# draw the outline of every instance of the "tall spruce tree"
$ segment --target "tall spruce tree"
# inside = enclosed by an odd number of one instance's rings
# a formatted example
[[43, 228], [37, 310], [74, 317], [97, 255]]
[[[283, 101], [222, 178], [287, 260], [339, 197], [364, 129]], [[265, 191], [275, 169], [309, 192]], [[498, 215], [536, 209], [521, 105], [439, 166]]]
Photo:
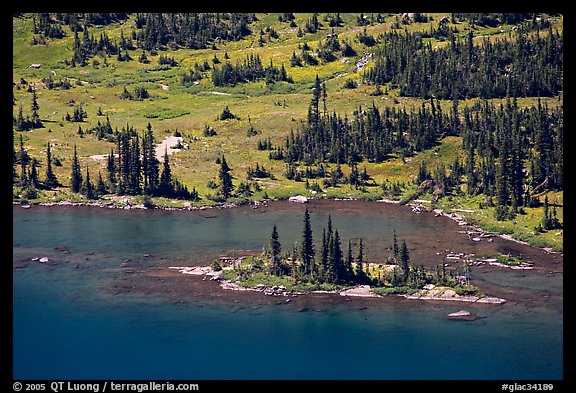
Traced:
[[336, 273], [335, 282], [339, 283], [345, 280], [347, 271], [344, 261], [340, 238], [338, 231], [339, 230], [335, 230], [332, 238], [330, 242], [330, 247], [331, 251], [330, 258], [330, 264], [332, 265], [335, 272]]
[[354, 270], [353, 268], [354, 258], [352, 254], [352, 244], [351, 239], [349, 239], [348, 244], [347, 256], [345, 262], [345, 278], [348, 282], [354, 278]]
[[74, 144], [74, 150], [71, 169], [71, 179], [70, 188], [72, 192], [76, 193], [80, 192], [82, 185], [82, 178], [81, 169], [77, 154], [77, 148]]
[[139, 137], [137, 133], [134, 138], [130, 142], [130, 151], [129, 174], [129, 193], [133, 195], [137, 195], [141, 194], [141, 180], [142, 176], [140, 156], [140, 148]]
[[111, 189], [114, 190], [117, 182], [116, 169], [116, 163], [114, 155], [114, 151], [111, 147], [111, 150], [108, 156], [107, 163], [107, 167], [106, 167], [108, 175], [108, 182]]
[[107, 193], [106, 185], [102, 177], [101, 171], [98, 171], [98, 177], [96, 185], [95, 191], [98, 196], [101, 196]]
[[43, 126], [42, 122], [38, 113], [39, 108], [40, 108], [38, 104], [37, 97], [36, 89], [34, 88], [32, 91], [32, 102], [31, 106], [32, 116], [30, 121], [31, 123], [31, 128], [40, 128]]
[[316, 76], [312, 92], [312, 98], [309, 106], [308, 113], [308, 123], [310, 127], [314, 129], [314, 128], [318, 127], [320, 120], [319, 104], [322, 93], [322, 84], [317, 74]]
[[270, 273], [277, 276], [281, 275], [282, 271], [280, 263], [280, 256], [282, 248], [279, 241], [279, 237], [276, 224], [275, 226], [274, 224], [269, 244], [269, 249], [271, 261]]
[[28, 182], [28, 173], [27, 168], [29, 163], [31, 159], [24, 147], [24, 144], [22, 134], [20, 134], [19, 143], [19, 151], [16, 160], [20, 165], [20, 179], [19, 179], [21, 187], [25, 187]]
[[38, 171], [37, 169], [38, 165], [38, 160], [34, 158], [32, 158], [31, 163], [30, 173], [28, 175], [28, 181], [29, 185], [33, 188], [38, 188], [39, 184]]
[[171, 189], [172, 185], [172, 177], [167, 150], [166, 146], [165, 150], [163, 162], [163, 168], [160, 179], [160, 187], [161, 193], [165, 194]]
[[59, 183], [56, 176], [53, 171], [52, 166], [51, 146], [49, 142], [47, 143], [46, 158], [47, 163], [46, 166], [46, 176], [45, 185], [50, 188], [55, 187], [59, 185]]
[[305, 280], [310, 280], [313, 269], [315, 251], [314, 249], [311, 225], [310, 220], [310, 215], [308, 210], [306, 206], [304, 217], [304, 224], [302, 234], [302, 241], [300, 249], [300, 257], [302, 261], [301, 269], [302, 275]]
[[394, 229], [393, 234], [393, 245], [392, 247], [394, 262], [397, 263], [399, 262], [399, 248], [397, 240], [396, 232]]
[[90, 176], [89, 169], [87, 165], [86, 167], [86, 175], [83, 182], [81, 190], [82, 194], [89, 200], [94, 199], [95, 195], [94, 194], [94, 186], [91, 181]]
[[358, 278], [362, 279], [365, 274], [363, 266], [364, 262], [364, 252], [363, 247], [364, 249], [362, 237], [359, 241], [358, 250], [358, 254], [356, 260], [356, 265], [355, 274]]
[[322, 280], [327, 281], [328, 277], [328, 253], [329, 255], [328, 244], [326, 234], [326, 228], [323, 228], [321, 245], [319, 255], [319, 263], [318, 269]]
[[231, 197], [234, 186], [232, 180], [232, 176], [230, 173], [231, 170], [227, 163], [226, 159], [224, 155], [222, 155], [220, 165], [219, 175], [220, 185], [219, 192], [222, 197], [226, 199]]
[[144, 192], [151, 195], [158, 186], [159, 180], [159, 163], [155, 153], [155, 142], [151, 124], [148, 123], [146, 131], [142, 139], [143, 151], [142, 163], [144, 183]]
[[410, 260], [409, 251], [405, 240], [403, 238], [399, 251], [399, 258], [402, 269], [404, 282], [406, 282], [409, 276], [410, 272], [409, 264]]

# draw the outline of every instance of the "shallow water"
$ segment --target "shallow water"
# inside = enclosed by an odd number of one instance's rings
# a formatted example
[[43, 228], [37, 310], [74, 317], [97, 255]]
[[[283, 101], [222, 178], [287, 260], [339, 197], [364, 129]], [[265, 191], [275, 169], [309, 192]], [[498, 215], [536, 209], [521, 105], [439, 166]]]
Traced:
[[[284, 248], [300, 240], [304, 207], [281, 202], [264, 210], [247, 208], [185, 212], [128, 211], [93, 208], [35, 207], [28, 209], [13, 208], [13, 306], [13, 378], [18, 379], [397, 379], [563, 379], [563, 343], [562, 274], [551, 275], [537, 271], [473, 270], [473, 279], [535, 296], [536, 301], [524, 303], [510, 302], [500, 306], [412, 301], [401, 299], [356, 299], [324, 303], [302, 308], [295, 302], [280, 305], [222, 302], [203, 299], [181, 303], [165, 297], [133, 293], [113, 296], [107, 291], [116, 278], [126, 274], [120, 266], [127, 263], [136, 271], [184, 264], [205, 263], [220, 255], [256, 251], [266, 245], [273, 225], [277, 223]], [[345, 246], [348, 238], [364, 238], [369, 258], [376, 259], [388, 252], [393, 230], [411, 246], [411, 258], [427, 258], [426, 264], [438, 263], [436, 252], [448, 250], [482, 253], [508, 247], [536, 258], [541, 253], [498, 241], [479, 244], [457, 234], [455, 223], [426, 214], [412, 214], [397, 206], [371, 204], [369, 211], [363, 203], [334, 202], [309, 205], [316, 242], [329, 212]], [[465, 308], [482, 317], [472, 322], [447, 320], [447, 314]], [[51, 263], [30, 262], [31, 258], [48, 256]]]

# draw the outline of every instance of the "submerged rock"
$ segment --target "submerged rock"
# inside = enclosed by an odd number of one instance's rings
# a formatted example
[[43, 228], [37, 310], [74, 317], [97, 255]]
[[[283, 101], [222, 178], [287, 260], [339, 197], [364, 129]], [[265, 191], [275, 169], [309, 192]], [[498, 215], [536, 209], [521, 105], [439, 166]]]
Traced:
[[466, 310], [460, 310], [460, 311], [448, 314], [448, 319], [460, 320], [473, 321], [479, 318], [479, 317], [473, 314]]
[[449, 314], [448, 317], [453, 318], [463, 317], [465, 316], [469, 316], [472, 314], [468, 311], [464, 310], [460, 310], [460, 311], [452, 313]]

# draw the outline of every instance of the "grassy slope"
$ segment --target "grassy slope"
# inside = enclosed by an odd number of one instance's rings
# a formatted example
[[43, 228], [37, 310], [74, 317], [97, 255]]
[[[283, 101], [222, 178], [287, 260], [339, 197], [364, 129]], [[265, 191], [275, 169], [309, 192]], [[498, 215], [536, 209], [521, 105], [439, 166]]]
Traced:
[[[63, 166], [53, 168], [59, 180], [68, 186], [73, 145], [77, 145], [82, 167], [89, 166], [92, 178], [96, 179], [99, 170], [105, 175], [105, 161], [90, 160], [91, 154], [108, 154], [113, 145], [87, 134], [81, 139], [77, 132], [79, 126], [86, 129], [109, 116], [112, 126], [121, 128], [128, 123], [142, 131], [150, 121], [158, 141], [179, 129], [190, 147], [170, 157], [173, 173], [190, 188], [195, 187], [202, 197], [211, 190], [207, 187], [208, 179], [216, 179], [218, 167], [214, 162], [219, 155], [225, 154], [232, 169], [236, 184], [245, 180], [247, 166], [262, 163], [275, 174], [275, 180], [266, 179], [259, 181], [269, 197], [284, 197], [297, 194], [309, 195], [303, 184], [284, 179], [284, 162], [268, 160], [268, 152], [256, 150], [257, 139], [270, 137], [274, 144], [283, 144], [284, 139], [306, 116], [312, 83], [316, 75], [326, 81], [328, 93], [327, 110], [349, 115], [361, 105], [417, 107], [422, 102], [418, 99], [399, 97], [397, 91], [391, 90], [388, 96], [373, 97], [368, 94], [375, 88], [360, 84], [357, 89], [343, 89], [344, 81], [349, 78], [361, 82], [361, 73], [355, 73], [355, 63], [362, 54], [370, 49], [360, 44], [355, 36], [365, 28], [356, 26], [356, 14], [341, 14], [346, 25], [334, 29], [341, 40], [346, 39], [359, 52], [357, 57], [311, 67], [290, 67], [289, 60], [293, 51], [299, 54], [298, 43], [307, 42], [314, 50], [331, 30], [327, 25], [316, 33], [297, 37], [297, 28], [278, 22], [277, 14], [262, 14], [252, 28], [254, 34], [237, 42], [221, 43], [216, 50], [177, 50], [148, 56], [150, 64], [136, 62], [141, 50], [131, 52], [134, 61], [120, 63], [114, 58], [108, 59], [109, 66], [92, 66], [71, 68], [64, 65], [63, 58], [72, 58], [73, 33], [60, 40], [49, 40], [48, 45], [29, 46], [32, 35], [32, 19], [28, 17], [13, 19], [13, 81], [37, 82], [55, 72], [54, 80], [69, 78], [81, 80], [70, 90], [51, 90], [38, 86], [38, 101], [45, 128], [23, 133], [14, 132], [15, 148], [21, 133], [28, 152], [42, 163], [45, 159], [45, 143], [51, 141], [53, 155], [61, 159]], [[225, 52], [233, 61], [243, 60], [248, 53], [258, 54], [265, 66], [271, 61], [278, 66], [283, 63], [295, 84], [279, 83], [270, 88], [259, 82], [218, 89], [212, 85], [209, 72], [196, 86], [182, 87], [179, 78], [197, 63], [210, 62], [215, 55], [223, 62]], [[441, 208], [473, 209], [472, 218], [501, 230], [514, 231], [514, 236], [562, 249], [562, 230], [535, 236], [530, 233], [541, 217], [541, 208], [526, 210], [528, 214], [518, 216], [516, 222], [494, 222], [492, 209], [478, 210], [479, 198], [458, 197], [441, 201]], [[451, 164], [460, 150], [461, 140], [457, 137], [449, 137], [433, 149], [416, 155], [405, 162], [397, 158], [381, 164], [365, 163], [368, 172], [379, 185], [386, 180], [407, 182], [416, 174], [420, 161], [424, 158], [431, 168], [440, 162]], [[380, 187], [369, 187], [366, 195], [346, 185], [326, 191], [328, 196], [349, 197], [378, 197], [382, 195]], [[124, 23], [89, 30], [96, 37], [105, 29], [111, 39], [131, 34], [133, 22], [132, 18]], [[129, 91], [140, 85], [148, 89], [152, 98], [142, 101], [129, 101], [118, 98], [125, 85]], [[64, 122], [64, 114], [74, 112], [71, 102], [82, 103], [89, 116], [83, 124]], [[13, 91], [16, 104], [12, 110], [15, 116], [21, 104], [25, 115], [30, 112], [30, 94], [15, 87]], [[280, 36], [258, 48], [256, 41], [258, 30], [273, 26]], [[389, 15], [385, 23], [365, 27], [368, 33], [374, 35], [390, 30], [394, 17]], [[177, 67], [162, 70], [158, 65], [159, 54], [171, 55], [180, 62]], [[406, 25], [407, 30], [429, 30], [444, 14], [434, 14], [434, 22]], [[240, 120], [218, 121], [217, 117], [226, 105]], [[473, 34], [496, 37], [500, 34], [498, 30], [478, 28]], [[206, 124], [215, 129], [219, 135], [207, 138], [201, 135]], [[248, 116], [260, 135], [247, 137]], [[561, 194], [549, 197], [560, 204], [558, 211], [559, 219], [563, 222]], [[311, 14], [296, 14], [297, 25], [303, 25]], [[556, 98], [542, 100], [551, 106], [562, 102]], [[519, 105], [532, 104], [535, 99], [519, 99]], [[26, 69], [31, 63], [42, 63], [41, 69]], [[59, 198], [71, 198], [64, 186]], [[554, 24], [562, 30], [562, 19], [557, 19]], [[463, 35], [467, 26], [459, 23], [458, 27]], [[262, 197], [263, 191], [254, 195], [255, 200]], [[50, 199], [53, 193], [47, 193], [42, 199]], [[99, 108], [105, 116], [96, 116]], [[446, 111], [452, 105], [445, 101]], [[169, 85], [165, 91], [159, 84]], [[40, 175], [42, 179], [44, 167], [40, 167]]]

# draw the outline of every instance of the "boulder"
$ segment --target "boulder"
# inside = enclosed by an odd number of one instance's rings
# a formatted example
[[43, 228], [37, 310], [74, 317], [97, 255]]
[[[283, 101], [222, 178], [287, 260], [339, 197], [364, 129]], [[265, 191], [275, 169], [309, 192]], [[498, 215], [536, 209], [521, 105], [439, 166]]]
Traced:
[[460, 311], [452, 313], [451, 312], [448, 316], [449, 319], [456, 320], [473, 321], [479, 318], [478, 316], [473, 314], [468, 311], [464, 310], [460, 310]]
[[308, 199], [306, 196], [298, 195], [296, 196], [291, 196], [289, 199], [289, 201], [293, 202], [302, 203], [308, 203]]

